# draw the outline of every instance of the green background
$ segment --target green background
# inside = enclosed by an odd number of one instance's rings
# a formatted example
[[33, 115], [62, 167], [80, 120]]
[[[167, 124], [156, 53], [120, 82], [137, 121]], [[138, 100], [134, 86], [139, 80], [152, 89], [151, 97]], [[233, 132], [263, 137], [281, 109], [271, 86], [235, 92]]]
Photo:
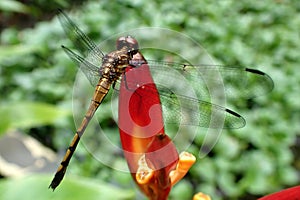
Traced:
[[[199, 191], [209, 194], [214, 199], [255, 199], [266, 194], [300, 183], [299, 174], [300, 162], [299, 158], [300, 80], [299, 63], [300, 59], [300, 1], [294, 0], [236, 1], [232, 0], [212, 1], [205, 0], [191, 1], [143, 1], [139, 0], [135, 1], [72, 1], [59, 0], [53, 1], [29, 1], [25, 4], [20, 1], [5, 0], [0, 2], [0, 20], [1, 24], [0, 49], [0, 133], [2, 137], [12, 130], [17, 130], [25, 135], [33, 136], [46, 146], [56, 151], [64, 151], [71, 139], [75, 128], [72, 113], [72, 93], [74, 80], [78, 69], [60, 48], [60, 44], [70, 45], [55, 15], [57, 8], [61, 8], [96, 42], [100, 42], [113, 34], [140, 27], [161, 27], [181, 32], [189, 36], [202, 45], [217, 63], [257, 68], [268, 73], [274, 81], [275, 87], [272, 93], [248, 102], [237, 101], [231, 106], [246, 118], [247, 124], [245, 128], [236, 130], [226, 130], [213, 150], [207, 157], [198, 160], [185, 179], [178, 183], [171, 192], [170, 199], [191, 199], [193, 194]], [[60, 187], [53, 193], [46, 189], [53, 175], [49, 172], [45, 175], [33, 174], [15, 179], [3, 176], [0, 182], [0, 199], [101, 199], [142, 199], [128, 173], [123, 173], [103, 165], [93, 158], [81, 145], [71, 163], [70, 171]], [[111, 116], [105, 114], [111, 107], [108, 99], [103, 106], [102, 126], [118, 141], [118, 129], [111, 121]], [[114, 159], [113, 166], [125, 162], [120, 156]], [[195, 142], [191, 149], [199, 149], [199, 143]]]

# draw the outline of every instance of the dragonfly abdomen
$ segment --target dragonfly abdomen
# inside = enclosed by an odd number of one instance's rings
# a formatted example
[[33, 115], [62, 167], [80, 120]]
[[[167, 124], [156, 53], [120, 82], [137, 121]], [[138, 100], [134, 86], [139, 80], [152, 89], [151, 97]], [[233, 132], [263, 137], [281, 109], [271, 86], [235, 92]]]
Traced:
[[91, 119], [99, 106], [107, 94], [109, 90], [111, 83], [105, 80], [100, 80], [99, 83], [96, 88], [94, 94], [94, 96], [86, 113], [82, 121], [80, 126], [77, 130], [69, 147], [68, 148], [66, 153], [63, 159], [58, 168], [53, 180], [52, 181], [49, 187], [50, 187], [54, 190], [60, 183], [64, 176], [72, 156], [78, 144], [80, 139], [84, 132]]
[[[81, 47], [87, 47], [92, 58], [97, 60], [102, 58], [102, 66], [99, 68], [86, 59], [78, 55], [68, 48], [63, 46], [63, 48], [72, 60], [84, 69], [87, 67], [91, 70], [99, 75], [99, 81], [95, 89], [93, 97], [89, 107], [83, 119], [79, 128], [78, 128], [68, 149], [49, 187], [54, 190], [61, 182], [65, 174], [72, 156], [79, 142], [79, 141], [91, 119], [99, 106], [107, 94], [112, 84], [116, 82], [125, 71], [126, 67], [129, 65], [130, 61], [138, 51], [138, 45], [137, 41], [129, 36], [119, 38], [117, 41], [117, 50], [111, 52], [105, 55], [102, 52], [69, 18], [65, 13], [60, 10], [58, 15], [61, 23], [62, 24], [67, 36], [76, 44]], [[87, 71], [83, 70], [84, 74]]]
[[77, 130], [69, 147], [68, 148], [66, 153], [49, 187], [50, 187], [54, 190], [60, 183], [64, 176], [72, 156], [78, 144], [80, 139], [94, 114], [101, 103], [107, 94], [112, 84], [119, 79], [121, 75], [125, 72], [126, 67], [128, 66], [129, 62], [132, 58], [132, 55], [128, 51], [128, 47], [124, 46], [122, 49], [114, 51], [108, 54], [103, 57], [103, 62], [101, 68], [102, 76], [99, 81], [95, 89], [93, 97], [89, 107], [82, 121], [80, 126]]

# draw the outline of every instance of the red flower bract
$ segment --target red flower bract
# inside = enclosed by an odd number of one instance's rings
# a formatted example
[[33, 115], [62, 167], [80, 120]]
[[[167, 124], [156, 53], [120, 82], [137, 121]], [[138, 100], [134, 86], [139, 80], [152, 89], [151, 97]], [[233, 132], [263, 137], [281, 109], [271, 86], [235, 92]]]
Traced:
[[[161, 105], [158, 92], [152, 78], [147, 63], [137, 67], [128, 67], [121, 83], [119, 99], [119, 125], [120, 135], [125, 157], [128, 163], [129, 168], [133, 178], [141, 189], [149, 198], [162, 200], [167, 198], [171, 188], [171, 180], [169, 176], [170, 172], [175, 169], [179, 158], [175, 146], [170, 139], [164, 132], [164, 130]], [[140, 61], [145, 61], [139, 52], [134, 58]]]
[[[169, 137], [165, 134], [162, 113], [162, 109], [158, 91], [151, 75], [147, 62], [141, 53], [135, 49], [133, 50], [138, 52], [133, 55], [132, 62], [136, 64], [135, 66], [128, 66], [121, 82], [119, 98], [119, 127], [120, 135], [123, 151], [133, 178], [143, 193], [152, 200], [166, 200], [173, 185], [179, 181], [187, 172], [196, 160], [194, 156], [186, 152], [181, 153], [179, 156], [175, 146]], [[135, 40], [129, 36], [124, 40], [130, 39], [138, 46]]]
[[300, 186], [296, 186], [291, 188], [290, 188], [274, 193], [261, 198], [258, 200], [300, 200]]

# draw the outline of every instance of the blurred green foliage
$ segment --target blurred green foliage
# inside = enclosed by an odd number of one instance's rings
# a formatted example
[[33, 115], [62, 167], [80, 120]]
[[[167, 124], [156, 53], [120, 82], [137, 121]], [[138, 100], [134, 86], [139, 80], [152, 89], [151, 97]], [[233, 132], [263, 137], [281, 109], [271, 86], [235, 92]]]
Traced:
[[[44, 185], [47, 185], [49, 181], [49, 176], [34, 175], [32, 176], [24, 177], [15, 179], [7, 180], [0, 182], [0, 190], [2, 191], [0, 195], [1, 199], [16, 199], [20, 198], [20, 194], [22, 194], [22, 198], [27, 199], [45, 199], [43, 200], [52, 199], [77, 200], [84, 199], [95, 200], [101, 197], [104, 199], [121, 199], [119, 200], [132, 199], [134, 194], [134, 193], [128, 189], [126, 190], [99, 182], [96, 182], [92, 179], [88, 179], [84, 178], [76, 179], [77, 178], [67, 180], [67, 186], [62, 190], [58, 190], [54, 192], [45, 192]], [[77, 191], [81, 191], [75, 194], [74, 195], [73, 191]], [[34, 190], [27, 189], [33, 186]], [[18, 191], [18, 193], [15, 192]]]
[[49, 104], [45, 104], [36, 102], [22, 102], [18, 103], [4, 104], [0, 105], [0, 115], [3, 117], [0, 123], [0, 133], [5, 133], [8, 129], [25, 128], [29, 128], [38, 126], [46, 124], [52, 124], [64, 117], [68, 116], [69, 114], [65, 109], [65, 111]]
[[[24, 16], [33, 16], [34, 23], [26, 28], [22, 25], [14, 24], [12, 19], [10, 25], [1, 30], [0, 43], [0, 111], [1, 117], [0, 130], [3, 135], [8, 129], [21, 129], [31, 135], [31, 128], [39, 128], [47, 125], [52, 127], [46, 135], [43, 131], [38, 139], [51, 136], [54, 145], [44, 144], [56, 149], [65, 149], [75, 129], [71, 113], [73, 84], [77, 69], [60, 47], [61, 44], [70, 45], [55, 15], [54, 7], [64, 8], [66, 12], [73, 10], [69, 15], [94, 41], [100, 42], [113, 34], [140, 27], [159, 27], [172, 29], [186, 34], [202, 45], [217, 62], [223, 64], [231, 64], [256, 68], [266, 72], [272, 77], [276, 86], [272, 93], [247, 102], [239, 101], [234, 103], [235, 109], [247, 119], [246, 127], [239, 130], [225, 131], [211, 153], [207, 157], [199, 159], [185, 180], [179, 183], [172, 191], [170, 199], [191, 199], [192, 194], [199, 191], [209, 194], [214, 199], [252, 199], [277, 190], [300, 183], [299, 174], [300, 163], [299, 156], [299, 143], [300, 95], [299, 91], [300, 73], [298, 69], [300, 62], [300, 40], [299, 36], [300, 18], [300, 2], [296, 0], [236, 1], [232, 0], [216, 1], [198, 0], [178, 1], [128, 1], [100, 1], [94, 0], [79, 2], [71, 9], [72, 2], [62, 1], [47, 1], [26, 5], [16, 1], [1, 1], [0, 6], [1, 16], [17, 18], [20, 13]], [[119, 187], [124, 193], [124, 197], [133, 184], [130, 175], [121, 173], [102, 165], [91, 157], [83, 148], [79, 148], [71, 165], [72, 173], [101, 180], [107, 183], [108, 187]], [[105, 115], [110, 108], [108, 100], [101, 107], [103, 126], [117, 139], [117, 126], [111, 127], [111, 116]], [[61, 192], [66, 189], [75, 196], [88, 191], [74, 188], [60, 188]], [[37, 179], [28, 184], [23, 184], [27, 191], [44, 182]], [[196, 140], [189, 150], [197, 155], [202, 142]], [[0, 190], [8, 190], [8, 183], [1, 183]], [[122, 157], [114, 158], [114, 165], [118, 165]], [[68, 187], [68, 181], [64, 181], [62, 187]], [[98, 183], [85, 186], [95, 188]], [[18, 122], [12, 122], [14, 116]], [[99, 193], [99, 199], [105, 196]], [[108, 195], [112, 189], [107, 189]]]

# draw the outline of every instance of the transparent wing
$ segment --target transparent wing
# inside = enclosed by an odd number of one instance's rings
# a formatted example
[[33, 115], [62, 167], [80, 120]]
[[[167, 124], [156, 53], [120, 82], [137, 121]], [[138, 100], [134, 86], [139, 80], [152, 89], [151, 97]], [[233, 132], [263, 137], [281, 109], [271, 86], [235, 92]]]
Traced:
[[260, 96], [268, 93], [273, 90], [274, 86], [273, 80], [265, 73], [261, 71], [256, 69], [237, 67], [233, 66], [215, 65], [190, 65], [179, 63], [166, 62], [154, 61], [148, 61], [148, 65], [149, 65], [154, 79], [168, 81], [169, 77], [168, 73], [171, 71], [175, 71], [175, 73], [179, 74], [181, 79], [188, 81], [190, 86], [194, 88], [201, 95], [201, 99], [211, 100], [210, 98], [212, 93], [216, 91], [220, 92], [224, 92], [227, 98], [239, 98], [248, 99]]
[[80, 66], [81, 71], [83, 72], [91, 84], [91, 85], [96, 86], [102, 74], [101, 73], [101, 69], [97, 67], [91, 63], [87, 60], [75, 53], [66, 47], [64, 46], [62, 46], [62, 47], [69, 57], [79, 66]]
[[65, 32], [68, 37], [83, 55], [87, 53], [92, 54], [95, 59], [97, 59], [101, 60], [104, 55], [103, 53], [98, 47], [84, 32], [80, 30], [72, 20], [61, 10], [59, 10], [58, 17], [61, 24]]
[[[80, 55], [74, 56], [75, 52], [70, 54], [71, 50], [70, 49], [68, 55], [79, 64], [84, 63], [88, 65], [80, 66], [81, 70], [86, 74], [88, 78], [93, 77], [93, 75], [88, 73], [89, 69], [92, 69], [92, 71], [95, 71], [95, 67], [91, 67], [92, 65], [100, 67], [102, 62], [102, 58], [104, 55], [103, 53], [94, 42], [85, 35], [67, 15], [61, 10], [59, 10], [58, 17], [61, 24], [67, 36], [72, 42], [76, 47], [76, 49], [80, 52], [81, 56], [85, 58], [86, 62], [81, 62], [84, 60], [80, 59], [82, 61], [78, 62], [77, 62], [79, 57], [78, 56]], [[93, 82], [95, 81], [91, 81], [89, 78], [90, 82]], [[90, 64], [87, 64], [88, 61]], [[67, 49], [66, 47], [65, 50]]]
[[244, 118], [237, 113], [231, 110], [226, 108], [209, 102], [186, 96], [180, 95], [176, 95], [171, 91], [169, 89], [158, 86], [161, 101], [163, 109], [163, 114], [165, 123], [172, 124], [188, 125], [204, 127], [211, 128], [218, 128], [231, 129], [240, 128], [244, 127], [246, 123]]

